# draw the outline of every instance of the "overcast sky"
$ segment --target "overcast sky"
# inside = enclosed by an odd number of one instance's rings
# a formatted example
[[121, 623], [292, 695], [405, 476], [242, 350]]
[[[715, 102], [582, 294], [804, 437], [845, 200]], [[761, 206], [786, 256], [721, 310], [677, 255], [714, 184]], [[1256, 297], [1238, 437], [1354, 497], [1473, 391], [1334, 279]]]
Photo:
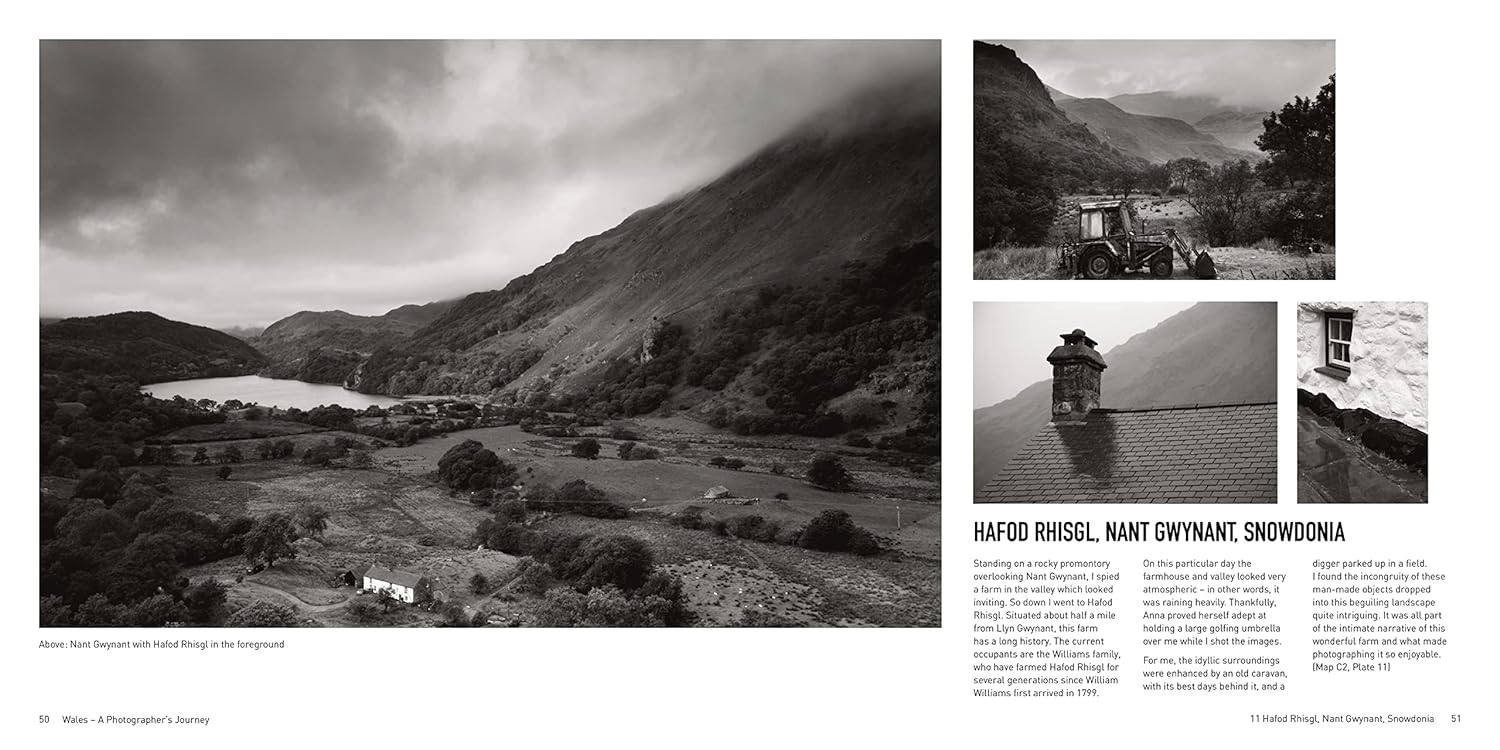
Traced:
[[707, 181], [807, 118], [875, 83], [939, 72], [937, 42], [430, 43], [426, 42], [67, 42], [41, 46], [41, 315], [93, 315], [139, 308], [207, 326], [263, 325], [302, 309], [341, 309], [361, 315], [497, 287], [646, 206]]
[[1127, 40], [1039, 41], [1002, 41], [1034, 69], [1043, 82], [1071, 96], [1107, 98], [1118, 94], [1172, 91], [1185, 94], [1217, 96], [1225, 105], [1267, 110], [1278, 108], [1294, 95], [1311, 96], [1335, 73], [1335, 45], [1333, 41], [1287, 40], [1261, 41], [1229, 40]]
[[1026, 387], [1052, 377], [1052, 367], [1045, 359], [1055, 347], [1062, 344], [1061, 335], [1079, 327], [1098, 343], [1098, 350], [1108, 358], [1108, 352], [1136, 334], [1150, 329], [1167, 318], [1192, 306], [1195, 302], [1034, 303], [1014, 302], [980, 302], [974, 304], [975, 408], [983, 408], [1013, 397]]

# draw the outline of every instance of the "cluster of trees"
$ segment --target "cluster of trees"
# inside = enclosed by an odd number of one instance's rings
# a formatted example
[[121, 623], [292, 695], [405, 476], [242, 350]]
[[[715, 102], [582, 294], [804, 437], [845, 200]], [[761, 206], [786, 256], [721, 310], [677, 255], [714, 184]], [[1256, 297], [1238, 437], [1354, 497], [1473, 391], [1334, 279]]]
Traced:
[[660, 459], [662, 454], [658, 449], [648, 446], [642, 446], [632, 440], [626, 440], [618, 445], [617, 454], [621, 460], [655, 460]]
[[438, 477], [449, 487], [456, 490], [479, 491], [511, 488], [519, 480], [519, 474], [515, 466], [503, 460], [476, 440], [468, 439], [450, 448], [438, 461]]
[[847, 512], [833, 509], [825, 510], [802, 527], [784, 527], [775, 521], [756, 514], [737, 515], [726, 519], [710, 519], [705, 517], [705, 509], [699, 506], [689, 506], [669, 518], [672, 524], [686, 529], [706, 530], [718, 535], [768, 543], [776, 543], [823, 551], [852, 553], [866, 556], [878, 554], [881, 549], [878, 539], [867, 530], [855, 524]]
[[651, 338], [648, 357], [640, 356], [618, 359], [611, 363], [598, 384], [587, 392], [557, 399], [553, 405], [589, 414], [600, 419], [628, 417], [655, 411], [666, 399], [681, 378], [682, 369], [690, 350], [689, 341], [682, 327], [673, 322], [659, 327]]
[[598, 518], [618, 519], [628, 517], [628, 508], [611, 500], [603, 490], [580, 479], [574, 479], [553, 489], [540, 482], [534, 482], [526, 488], [526, 507], [532, 510], [575, 514]]
[[[818, 436], [836, 435], [848, 430], [879, 426], [880, 415], [864, 410], [845, 413], [833, 410], [828, 403], [866, 381], [876, 370], [899, 361], [925, 362], [923, 372], [907, 385], [922, 395], [916, 421], [936, 437], [938, 393], [937, 353], [940, 319], [936, 247], [922, 243], [892, 250], [877, 261], [847, 263], [841, 276], [824, 284], [798, 288], [776, 287], [760, 289], [745, 305], [719, 313], [686, 364], [685, 384], [718, 391], [751, 368], [751, 391], [761, 398], [764, 409], [723, 407], [711, 414], [711, 422], [741, 434], [791, 433]], [[769, 352], [751, 367], [752, 355], [768, 348]]]
[[644, 543], [634, 537], [534, 530], [524, 525], [526, 508], [518, 503], [502, 503], [476, 528], [476, 541], [492, 549], [529, 557], [522, 565], [514, 587], [528, 594], [544, 594], [544, 600], [537, 613], [537, 625], [547, 627], [596, 626], [645, 627], [690, 625], [692, 617], [684, 605], [681, 579], [657, 569], [653, 553]]
[[349, 465], [359, 468], [368, 467], [372, 461], [365, 450], [365, 446], [357, 440], [346, 435], [339, 435], [330, 440], [323, 440], [305, 449], [301, 457], [301, 463], [312, 466], [327, 467], [332, 465], [335, 460], [350, 459]]
[[105, 456], [113, 457], [119, 465], [128, 466], [140, 463], [138, 454], [132, 446], [150, 436], [192, 425], [220, 423], [226, 419], [224, 414], [179, 397], [169, 401], [143, 396], [138, 381], [122, 376], [87, 373], [44, 373], [41, 378], [40, 421], [40, 457], [43, 470], [59, 463], [60, 468], [88, 469]]
[[1334, 199], [1335, 155], [1335, 77], [1331, 76], [1313, 99], [1297, 97], [1265, 120], [1263, 133], [1257, 140], [1257, 146], [1269, 157], [1257, 170], [1262, 179], [1275, 185], [1288, 184], [1297, 187], [1293, 193], [1283, 198], [1277, 214], [1282, 217], [1283, 225], [1272, 227], [1276, 236], [1291, 240], [1309, 239], [1335, 243], [1335, 203]]
[[550, 399], [549, 408], [572, 410], [601, 420], [656, 411], [676, 387], [687, 386], [720, 392], [741, 379], [760, 402], [748, 407], [722, 406], [710, 415], [712, 424], [743, 434], [801, 434], [830, 437], [851, 429], [877, 426], [879, 417], [868, 410], [847, 414], [832, 410], [828, 402], [849, 392], [880, 368], [899, 361], [923, 362], [919, 372], [899, 387], [920, 392], [919, 429], [936, 439], [938, 404], [938, 338], [940, 307], [937, 247], [925, 242], [893, 249], [878, 260], [847, 263], [838, 277], [804, 287], [761, 287], [736, 306], [723, 308], [690, 338], [680, 325], [668, 323], [657, 330], [648, 348], [650, 355], [617, 359], [589, 391]]
[[224, 620], [225, 587], [209, 579], [191, 585], [181, 574], [182, 568], [242, 555], [253, 563], [270, 564], [296, 554], [291, 544], [303, 532], [321, 523], [317, 509], [308, 509], [305, 519], [293, 519], [277, 513], [260, 518], [238, 517], [219, 521], [182, 507], [171, 495], [168, 469], [127, 472], [108, 459], [82, 477], [72, 499], [43, 493], [40, 503], [41, 530], [40, 583], [42, 625], [121, 626], [157, 627], [170, 623], [216, 624]]
[[282, 419], [306, 424], [328, 430], [356, 431], [356, 419], [364, 414], [354, 409], [335, 405], [320, 406], [307, 410], [290, 408], [280, 415]]
[[853, 478], [837, 456], [824, 453], [815, 455], [810, 463], [806, 473], [807, 481], [814, 486], [829, 490], [843, 492], [853, 488]]

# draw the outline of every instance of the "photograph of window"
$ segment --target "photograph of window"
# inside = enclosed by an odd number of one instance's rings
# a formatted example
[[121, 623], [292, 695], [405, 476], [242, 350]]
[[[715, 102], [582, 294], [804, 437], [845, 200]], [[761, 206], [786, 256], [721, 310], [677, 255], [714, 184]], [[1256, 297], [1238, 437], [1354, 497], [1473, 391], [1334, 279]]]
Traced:
[[1326, 350], [1326, 365], [1346, 370], [1350, 368], [1353, 322], [1353, 313], [1329, 312], [1325, 314]]
[[1427, 304], [1422, 302], [1300, 302], [1297, 321], [1298, 403], [1298, 503], [1427, 503], [1428, 367]]

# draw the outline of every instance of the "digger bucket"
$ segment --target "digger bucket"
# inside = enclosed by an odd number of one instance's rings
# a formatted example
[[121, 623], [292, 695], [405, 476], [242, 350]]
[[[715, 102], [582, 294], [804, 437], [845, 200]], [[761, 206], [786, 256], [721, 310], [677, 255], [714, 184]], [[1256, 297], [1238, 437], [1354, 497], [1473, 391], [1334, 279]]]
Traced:
[[1210, 254], [1206, 251], [1199, 252], [1192, 268], [1196, 279], [1215, 279], [1217, 275], [1215, 264]]

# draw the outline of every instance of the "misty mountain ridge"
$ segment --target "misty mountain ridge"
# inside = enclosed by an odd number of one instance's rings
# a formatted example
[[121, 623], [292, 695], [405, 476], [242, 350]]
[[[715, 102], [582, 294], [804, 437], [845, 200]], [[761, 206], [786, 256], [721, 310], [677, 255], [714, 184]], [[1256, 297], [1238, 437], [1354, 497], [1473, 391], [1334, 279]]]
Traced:
[[[402, 306], [375, 317], [336, 311], [301, 311], [269, 325], [253, 340], [261, 374], [341, 385], [364, 392], [397, 395], [462, 395], [506, 399], [620, 415], [687, 409], [716, 424], [744, 431], [836, 434], [853, 423], [872, 430], [926, 420], [935, 434], [937, 381], [937, 266], [940, 237], [940, 87], [933, 76], [896, 81], [837, 103], [707, 183], [630, 215], [617, 226], [577, 242], [543, 265], [502, 287], [445, 302]], [[145, 333], [119, 329], [115, 338], [127, 346]], [[804, 373], [817, 382], [803, 394], [797, 379]]]
[[1262, 111], [1258, 108], [1224, 104], [1221, 97], [1207, 94], [1187, 94], [1164, 90], [1160, 91], [1121, 94], [1107, 97], [1107, 101], [1125, 111], [1133, 114], [1171, 118], [1195, 124], [1207, 116], [1224, 113], [1240, 113]]
[[1242, 151], [1226, 147], [1213, 136], [1202, 132], [1186, 122], [1170, 117], [1135, 114], [1125, 111], [1108, 100], [1095, 98], [1071, 98], [1057, 104], [1071, 119], [1084, 124], [1102, 141], [1122, 151], [1155, 163], [1162, 163], [1179, 158], [1197, 158], [1212, 164], [1241, 159], [1257, 160], [1262, 156], [1256, 151]]
[[[348, 386], [371, 393], [485, 394], [508, 390], [528, 399], [540, 393], [562, 396], [586, 393], [599, 383], [622, 377], [618, 363], [649, 362], [662, 330], [673, 325], [693, 341], [683, 356], [693, 356], [693, 346], [715, 342], [724, 328], [716, 314], [758, 304], [775, 289], [837, 284], [849, 261], [877, 262], [901, 246], [939, 242], [940, 129], [936, 87], [904, 80], [883, 91], [858, 96], [764, 148], [704, 186], [635, 213], [613, 229], [578, 241], [547, 263], [498, 290], [472, 294], [454, 303], [433, 321], [364, 361], [347, 379]], [[684, 397], [677, 406], [707, 409], [706, 401], [751, 409], [749, 392], [756, 389], [754, 366], [782, 341], [772, 335], [735, 352], [737, 375], [712, 393], [675, 384], [666, 390]], [[898, 388], [910, 378], [892, 377], [880, 388]], [[923, 96], [929, 103], [914, 107], [913, 96]], [[918, 397], [914, 393], [895, 398], [899, 403]]]
[[[1107, 350], [1101, 388], [1101, 407], [1128, 408], [1239, 401], [1274, 401], [1276, 397], [1275, 303], [1199, 303]], [[1051, 379], [1026, 387], [1012, 398], [974, 411], [974, 484], [976, 491], [997, 474], [1051, 418]], [[1033, 353], [1041, 361], [1050, 350]]]

